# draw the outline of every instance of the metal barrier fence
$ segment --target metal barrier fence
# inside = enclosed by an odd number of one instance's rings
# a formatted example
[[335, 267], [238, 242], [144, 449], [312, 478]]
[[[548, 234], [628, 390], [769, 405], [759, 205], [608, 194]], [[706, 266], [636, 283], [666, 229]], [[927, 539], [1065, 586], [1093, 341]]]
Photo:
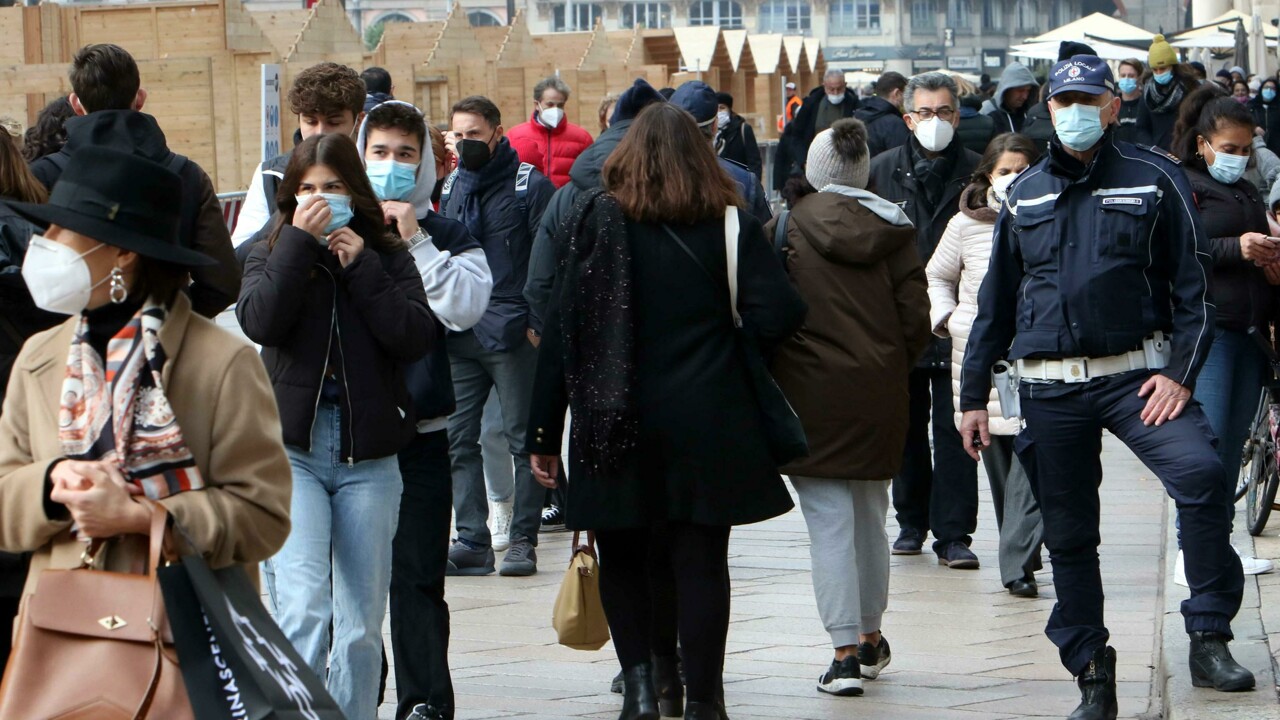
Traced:
[[237, 223], [239, 214], [244, 202], [246, 196], [246, 192], [235, 192], [231, 193], [221, 193], [216, 196], [220, 204], [223, 216], [229, 232], [233, 232]]

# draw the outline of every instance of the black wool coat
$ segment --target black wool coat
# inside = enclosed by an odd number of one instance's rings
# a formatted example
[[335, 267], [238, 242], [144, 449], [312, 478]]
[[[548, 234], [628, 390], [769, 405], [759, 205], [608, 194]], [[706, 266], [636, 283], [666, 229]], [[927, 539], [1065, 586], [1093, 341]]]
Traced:
[[[638, 446], [628, 461], [628, 470], [617, 477], [596, 476], [584, 466], [572, 439], [570, 445], [566, 522], [573, 529], [616, 529], [644, 527], [671, 521], [721, 526], [755, 523], [787, 512], [793, 504], [767, 448], [759, 411], [739, 349], [729, 305], [723, 220], [719, 218], [694, 225], [672, 227], [716, 278], [711, 278], [657, 225], [627, 222], [632, 259]], [[746, 324], [753, 329], [763, 347], [771, 347], [793, 335], [803, 322], [805, 307], [755, 218], [738, 209], [741, 230], [739, 242], [739, 308]], [[565, 386], [558, 291], [553, 296], [540, 350], [527, 442], [532, 454], [559, 455], [568, 398]]]

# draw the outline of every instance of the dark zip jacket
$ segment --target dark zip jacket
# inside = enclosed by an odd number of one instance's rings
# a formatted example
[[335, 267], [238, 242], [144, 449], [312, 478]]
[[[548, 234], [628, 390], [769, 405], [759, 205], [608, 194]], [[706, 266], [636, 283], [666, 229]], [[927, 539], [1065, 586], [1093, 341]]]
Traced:
[[882, 97], [874, 96], [864, 101], [852, 116], [862, 121], [867, 127], [867, 140], [870, 156], [874, 157], [888, 150], [906, 144], [912, 135], [903, 118], [903, 112]]
[[281, 416], [285, 444], [311, 451], [311, 433], [327, 369], [334, 368], [341, 388], [342, 456], [353, 463], [397, 454], [413, 437], [416, 420], [413, 402], [406, 387], [404, 366], [420, 359], [439, 341], [436, 320], [431, 312], [419, 274], [407, 249], [386, 253], [366, 248], [345, 268], [313, 235], [285, 224], [273, 250], [267, 242], [257, 244], [249, 255], [236, 315], [247, 337], [263, 346], [262, 356], [274, 389]]
[[[1192, 390], [1213, 338], [1214, 312], [1206, 287], [1211, 261], [1207, 239], [1186, 176], [1178, 161], [1162, 151], [1118, 141], [1107, 131], [1088, 167], [1066, 153], [1055, 136], [1049, 153], [1015, 180], [995, 226], [991, 263], [979, 293], [978, 308], [962, 366], [960, 410], [985, 410], [989, 399], [991, 366], [999, 359], [1105, 357], [1141, 348], [1143, 338], [1158, 330], [1170, 333], [1171, 361], [1160, 373]], [[1052, 392], [1071, 391], [1066, 383]]]
[[1210, 288], [1216, 311], [1216, 327], [1243, 332], [1254, 326], [1266, 327], [1275, 315], [1275, 288], [1268, 283], [1262, 270], [1241, 256], [1240, 237], [1249, 232], [1269, 234], [1264, 201], [1252, 182], [1242, 179], [1230, 186], [1222, 184], [1206, 173], [1187, 167], [1186, 173], [1205, 232], [1209, 252], [1212, 257]]

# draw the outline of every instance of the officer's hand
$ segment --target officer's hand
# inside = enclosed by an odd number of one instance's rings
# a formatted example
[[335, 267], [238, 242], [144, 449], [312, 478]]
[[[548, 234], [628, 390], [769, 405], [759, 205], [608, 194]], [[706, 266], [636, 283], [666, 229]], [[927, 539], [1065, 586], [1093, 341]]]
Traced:
[[[981, 459], [980, 450], [991, 445], [989, 429], [989, 415], [987, 410], [972, 410], [963, 412], [960, 428], [960, 432], [963, 442], [964, 450], [976, 461]], [[980, 444], [974, 444], [975, 433]]]
[[1139, 397], [1147, 398], [1147, 403], [1140, 417], [1146, 426], [1161, 426], [1164, 422], [1177, 419], [1191, 398], [1190, 390], [1162, 374], [1156, 373], [1145, 382], [1139, 392]]
[[1280, 249], [1275, 242], [1269, 239], [1265, 234], [1255, 232], [1246, 233], [1240, 237], [1240, 245], [1243, 258], [1261, 266], [1280, 259]]

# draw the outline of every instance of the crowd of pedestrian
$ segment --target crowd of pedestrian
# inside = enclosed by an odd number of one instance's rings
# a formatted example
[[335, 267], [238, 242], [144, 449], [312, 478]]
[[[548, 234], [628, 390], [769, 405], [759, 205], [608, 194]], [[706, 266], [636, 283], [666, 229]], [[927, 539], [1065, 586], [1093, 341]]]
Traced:
[[[68, 71], [72, 93], [49, 104], [30, 129], [0, 132], [0, 378], [6, 381], [0, 436], [0, 651], [41, 570], [88, 563], [125, 572], [141, 570], [159, 507], [213, 567], [250, 566], [261, 577], [275, 623], [348, 720], [374, 720], [391, 668], [381, 633], [389, 602], [398, 719], [452, 720], [447, 576], [536, 575], [540, 533], [590, 530], [599, 547], [600, 595], [619, 663], [620, 720], [727, 719], [723, 672], [729, 628], [729, 546], [733, 528], [800, 509], [809, 531], [815, 601], [834, 653], [815, 689], [836, 696], [861, 696], [893, 659], [886, 628], [891, 555], [933, 554], [946, 570], [977, 569], [978, 463], [983, 463], [995, 505], [1001, 583], [1011, 596], [1034, 599], [1047, 548], [1058, 595], [1046, 632], [1082, 692], [1073, 720], [1117, 717], [1116, 662], [1103, 614], [1098, 545], [1101, 430], [1123, 440], [1164, 484], [1179, 510], [1179, 572], [1193, 683], [1223, 691], [1251, 690], [1255, 679], [1228, 651], [1246, 573], [1270, 572], [1271, 562], [1238, 555], [1229, 544], [1241, 450], [1270, 367], [1250, 331], [1270, 332], [1280, 306], [1279, 82], [1232, 68], [1210, 80], [1157, 35], [1146, 58], [1106, 64], [1085, 44], [1066, 42], [1046, 75], [1015, 62], [976, 84], [946, 73], [882, 73], [863, 98], [833, 69], [810, 91], [787, 84], [779, 147], [768, 178], [752, 119], [736, 113], [734, 97], [697, 80], [658, 90], [642, 79], [601, 100], [589, 131], [566, 116], [573, 89], [556, 75], [531, 87], [529, 114], [514, 125], [487, 96], [462, 97], [439, 119], [397, 98], [389, 72], [322, 62], [296, 74], [286, 100], [299, 128], [291, 150], [258, 165], [231, 233], [203, 168], [169, 149], [131, 55], [113, 44], [82, 47]], [[232, 307], [246, 342], [207, 320]], [[765, 183], [786, 200], [776, 217]], [[900, 534], [885, 535], [891, 504]]]

